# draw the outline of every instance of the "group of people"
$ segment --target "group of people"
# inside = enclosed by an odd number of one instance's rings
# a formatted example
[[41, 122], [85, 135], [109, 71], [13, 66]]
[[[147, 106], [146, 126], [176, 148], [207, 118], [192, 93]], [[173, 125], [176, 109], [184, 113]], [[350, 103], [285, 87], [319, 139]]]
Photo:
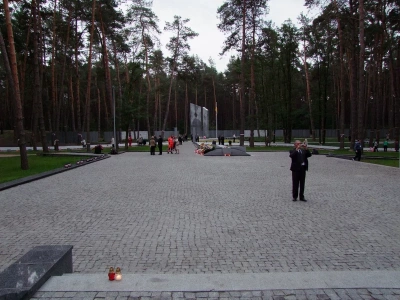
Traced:
[[[361, 140], [355, 140], [354, 151], [355, 151], [355, 155], [353, 159], [351, 160], [355, 160], [360, 161], [363, 148], [362, 145]], [[377, 139], [375, 139], [375, 140], [370, 148], [370, 151], [374, 152], [378, 152], [379, 150], [379, 143]], [[383, 143], [383, 146], [384, 152], [387, 152], [388, 150], [389, 139], [387, 138], [386, 138]], [[394, 143], [394, 149], [397, 153], [399, 150], [399, 141], [396, 139]]]
[[182, 139], [180, 135], [178, 139], [176, 139], [172, 134], [168, 139], [168, 147], [167, 154], [173, 154], [175, 151], [175, 154], [179, 154], [179, 145], [182, 145]]
[[[168, 147], [167, 154], [172, 153], [179, 154], [179, 145], [182, 145], [182, 143], [184, 139], [180, 134], [178, 138], [177, 138], [172, 135], [168, 138]], [[163, 135], [159, 135], [157, 142], [155, 137], [153, 135], [149, 141], [150, 151], [150, 155], [155, 155], [156, 144], [157, 145], [159, 150], [159, 155], [162, 155], [162, 148], [164, 140], [162, 136]]]

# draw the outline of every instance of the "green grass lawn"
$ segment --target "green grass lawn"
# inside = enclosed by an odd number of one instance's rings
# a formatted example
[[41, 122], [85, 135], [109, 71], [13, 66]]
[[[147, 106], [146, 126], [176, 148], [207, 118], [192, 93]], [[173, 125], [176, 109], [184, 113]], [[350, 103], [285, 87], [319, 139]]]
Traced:
[[[385, 152], [381, 151], [377, 152], [364, 151], [361, 161], [363, 162], [394, 167], [399, 167], [399, 153], [391, 151], [389, 152]], [[255, 146], [254, 148], [246, 147], [246, 152], [289, 152], [294, 147], [273, 146], [269, 147], [261, 146]], [[330, 154], [335, 155], [343, 155], [351, 157], [354, 157], [355, 155], [354, 151], [350, 151], [349, 149], [339, 150], [318, 150], [320, 155], [326, 155]], [[310, 144], [310, 149], [314, 148]], [[378, 156], [380, 158], [374, 158]]]
[[268, 147], [264, 146], [256, 146], [253, 148], [246, 146], [246, 152], [289, 152], [294, 147], [280, 146], [272, 146]]
[[394, 167], [399, 168], [399, 160], [392, 160], [374, 159], [361, 159], [362, 162], [374, 164], [383, 165], [391, 167]]
[[[119, 146], [119, 151], [130, 152], [150, 152], [150, 148], [148, 144], [147, 145], [141, 146], [136, 145], [134, 146], [129, 147], [126, 150], [124, 146], [120, 147]], [[104, 154], [108, 154], [111, 152], [111, 148], [109, 147], [105, 148], [103, 148], [102, 153]], [[83, 153], [87, 153], [86, 149], [77, 149], [79, 150], [74, 150], [74, 152]], [[163, 145], [163, 152], [166, 151], [167, 151], [168, 147], [169, 146]], [[156, 146], [156, 152], [158, 152], [158, 146]], [[94, 153], [94, 150], [93, 150], [89, 153]]]
[[[127, 151], [126, 149], [125, 151], [125, 147], [121, 147], [120, 150], [120, 151], [135, 152], [149, 152], [150, 154], [150, 147], [149, 145], [145, 145], [143, 146], [136, 146], [128, 147]], [[168, 148], [168, 146], [167, 145], [163, 145], [162, 150], [163, 148], [163, 152], [166, 152]], [[158, 153], [158, 146], [156, 146], [156, 150], [155, 148], [156, 153]]]
[[0, 183], [2, 183], [26, 177], [32, 175], [60, 168], [63, 168], [65, 164], [72, 164], [88, 157], [70, 156], [59, 156], [61, 157], [46, 156], [28, 155], [29, 166], [29, 170], [21, 170], [20, 165], [20, 156], [4, 157], [0, 157]]

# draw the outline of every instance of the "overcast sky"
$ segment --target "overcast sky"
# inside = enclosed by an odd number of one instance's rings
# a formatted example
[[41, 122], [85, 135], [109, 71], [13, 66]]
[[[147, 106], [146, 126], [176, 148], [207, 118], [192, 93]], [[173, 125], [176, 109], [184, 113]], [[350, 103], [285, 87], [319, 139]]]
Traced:
[[[172, 22], [176, 14], [184, 19], [188, 18], [190, 21], [187, 26], [200, 35], [190, 41], [191, 55], [197, 55], [207, 64], [210, 57], [212, 58], [219, 72], [223, 72], [232, 54], [226, 54], [222, 57], [218, 54], [221, 52], [225, 38], [223, 34], [217, 27], [219, 20], [217, 17], [217, 10], [224, 2], [224, 0], [153, 0], [153, 10], [160, 20], [159, 27], [163, 31], [166, 21]], [[297, 18], [301, 12], [306, 13], [307, 9], [304, 5], [304, 0], [268, 0], [270, 10], [267, 19], [273, 21], [278, 28], [285, 20], [290, 19], [297, 24]], [[164, 46], [169, 42], [169, 35], [163, 32], [161, 37], [162, 49], [166, 56], [170, 56]]]

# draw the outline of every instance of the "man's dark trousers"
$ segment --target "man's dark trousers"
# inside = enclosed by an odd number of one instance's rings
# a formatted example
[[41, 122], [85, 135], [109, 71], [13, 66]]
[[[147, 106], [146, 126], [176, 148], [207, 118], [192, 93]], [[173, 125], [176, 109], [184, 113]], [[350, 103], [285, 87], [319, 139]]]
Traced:
[[356, 150], [356, 154], [354, 160], [356, 160], [360, 161], [361, 159], [361, 150]]
[[300, 170], [296, 171], [292, 171], [292, 185], [293, 189], [292, 193], [293, 195], [293, 199], [297, 199], [298, 198], [299, 190], [299, 184], [300, 186], [300, 199], [304, 199], [305, 177], [306, 179], [306, 169], [303, 165]]

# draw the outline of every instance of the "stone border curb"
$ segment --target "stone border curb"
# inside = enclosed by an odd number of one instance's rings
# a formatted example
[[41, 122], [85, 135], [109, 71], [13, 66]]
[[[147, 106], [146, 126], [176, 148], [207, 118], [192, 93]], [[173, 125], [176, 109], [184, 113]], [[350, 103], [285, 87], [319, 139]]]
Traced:
[[122, 281], [108, 281], [107, 273], [101, 274], [66, 274], [62, 276], [50, 278], [39, 291], [77, 292], [96, 291], [162, 292], [171, 291], [190, 292], [213, 291], [242, 291], [288, 289], [321, 289], [344, 288], [348, 289], [361, 288], [385, 288], [396, 289], [400, 288], [400, 271], [319, 271], [315, 272], [293, 272], [229, 274], [123, 274]]

